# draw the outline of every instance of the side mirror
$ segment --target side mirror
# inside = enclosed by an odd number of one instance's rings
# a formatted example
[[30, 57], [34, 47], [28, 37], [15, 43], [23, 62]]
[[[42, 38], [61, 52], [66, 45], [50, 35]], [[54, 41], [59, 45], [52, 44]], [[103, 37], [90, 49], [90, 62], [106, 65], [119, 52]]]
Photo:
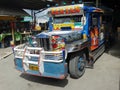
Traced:
[[86, 24], [86, 17], [84, 15], [81, 19], [81, 24], [84, 25]]

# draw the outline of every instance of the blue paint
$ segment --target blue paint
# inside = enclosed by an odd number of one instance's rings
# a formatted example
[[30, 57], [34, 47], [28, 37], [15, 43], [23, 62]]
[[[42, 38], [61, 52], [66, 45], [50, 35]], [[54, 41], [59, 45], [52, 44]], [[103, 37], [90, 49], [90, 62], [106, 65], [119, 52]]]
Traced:
[[39, 71], [27, 70], [26, 73], [40, 76], [49, 77], [60, 78], [61, 75], [67, 75], [67, 67], [66, 69], [64, 63], [56, 63], [44, 62], [44, 71], [41, 75]]
[[64, 74], [65, 72], [65, 70], [64, 63], [55, 63], [45, 62], [44, 65], [44, 72], [48, 73], [57, 74]]
[[85, 6], [83, 7], [84, 11], [85, 11], [90, 13], [97, 9], [96, 7]]
[[33, 61], [38, 62], [39, 58], [37, 57], [32, 57], [31, 56], [30, 61]]
[[56, 74], [44, 72], [45, 73], [41, 76], [49, 77], [58, 78], [61, 78], [59, 77], [63, 74]]
[[20, 68], [22, 68], [22, 59], [16, 58], [15, 59], [15, 65]]
[[20, 67], [16, 66], [16, 69], [22, 72], [24, 71], [24, 69]]
[[23, 71], [22, 60], [23, 59], [15, 58], [15, 61], [14, 59], [16, 69], [20, 71]]
[[90, 20], [90, 16], [89, 13], [86, 13], [86, 24], [83, 29], [83, 33], [85, 33], [89, 38], [89, 25], [90, 21], [88, 20]]
[[49, 38], [49, 36], [44, 34], [45, 33], [41, 33], [35, 36], [38, 38]]
[[80, 58], [78, 61], [78, 70], [81, 66], [81, 60], [84, 58]]
[[49, 19], [49, 31], [52, 31], [53, 29], [52, 21], [53, 22], [52, 17], [51, 16]]
[[78, 68], [79, 70], [83, 69], [84, 65], [83, 66], [84, 62], [83, 58], [84, 60], [83, 56], [81, 56], [78, 61]]

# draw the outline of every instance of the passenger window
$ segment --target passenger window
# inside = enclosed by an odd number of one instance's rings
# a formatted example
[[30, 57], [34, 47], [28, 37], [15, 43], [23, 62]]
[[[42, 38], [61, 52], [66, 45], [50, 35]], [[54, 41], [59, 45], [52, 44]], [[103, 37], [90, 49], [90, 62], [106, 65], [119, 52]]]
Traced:
[[92, 26], [97, 26], [98, 24], [98, 18], [97, 14], [92, 14]]

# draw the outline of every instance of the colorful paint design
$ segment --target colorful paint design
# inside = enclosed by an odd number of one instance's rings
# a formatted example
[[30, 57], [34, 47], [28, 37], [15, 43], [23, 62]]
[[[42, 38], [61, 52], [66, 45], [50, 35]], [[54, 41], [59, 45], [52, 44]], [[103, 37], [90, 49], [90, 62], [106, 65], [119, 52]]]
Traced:
[[69, 14], [76, 13], [80, 13], [81, 9], [82, 8], [78, 5], [75, 5], [71, 6], [66, 6], [60, 7], [56, 8], [58, 7], [52, 8], [51, 7], [51, 11], [50, 11], [52, 15], [56, 15], [65, 14]]
[[[83, 30], [81, 31], [77, 31], [73, 33], [67, 33], [67, 34], [63, 36], [62, 35], [57, 36], [53, 35], [52, 38], [52, 45], [53, 51], [44, 51], [42, 52], [47, 52], [43, 54], [43, 55], [39, 53], [40, 54], [33, 53], [32, 55], [30, 54], [32, 53], [27, 53], [32, 56], [26, 56], [25, 57], [25, 53], [27, 55], [27, 54], [24, 49], [22, 48], [17, 48], [15, 52], [15, 57], [14, 61], [15, 63], [16, 69], [28, 74], [39, 76], [55, 78], [60, 79], [65, 79], [65, 76], [66, 78], [68, 72], [67, 65], [66, 61], [65, 60], [66, 55], [65, 50], [67, 45], [65, 44], [69, 44], [68, 52], [69, 51], [76, 50], [76, 48], [77, 44], [80, 44], [83, 43], [80, 49], [82, 48], [82, 49], [86, 46], [88, 46], [89, 42], [85, 43], [88, 40], [91, 40], [92, 45], [95, 46], [99, 47], [98, 42], [98, 35], [97, 37], [98, 32], [95, 33], [91, 31], [91, 32], [89, 32], [89, 23], [91, 22], [90, 19], [90, 13], [97, 12], [101, 12], [101, 11], [94, 7], [89, 7], [83, 6], [85, 7], [81, 8], [81, 6], [77, 5], [70, 5], [72, 6], [67, 6], [52, 8], [51, 12], [53, 16], [60, 14], [65, 14], [69, 16], [70, 15], [72, 16], [74, 12], [74, 15], [76, 15], [76, 14], [80, 16], [81, 14], [84, 15], [81, 12], [82, 8], [84, 10], [86, 11], [85, 18], [86, 16], [86, 23], [83, 29], [83, 25], [81, 22], [82, 20], [77, 22], [75, 21], [68, 22], [64, 23], [58, 23], [52, 24], [52, 20], [50, 20], [50, 23], [49, 23], [51, 27], [49, 27], [51, 32], [54, 30]], [[48, 33], [44, 33], [38, 34], [38, 38], [48, 38], [51, 36], [47, 35], [50, 33], [46, 32]], [[86, 39], [81, 41], [83, 42], [76, 43], [74, 42], [73, 41], [77, 41], [82, 39]], [[90, 33], [91, 33], [95, 34], [93, 36], [91, 35], [91, 39], [87, 39], [90, 35]], [[32, 49], [38, 49], [38, 47], [32, 47]], [[103, 35], [101, 35], [101, 40], [103, 40]], [[62, 53], [55, 53], [59, 51], [59, 52], [62, 51]], [[61, 38], [62, 37], [64, 38], [64, 40]], [[34, 58], [37, 57], [37, 60]], [[46, 53], [49, 55], [45, 55]], [[73, 42], [73, 43], [72, 44], [70, 43]], [[53, 29], [52, 27], [53, 24]], [[94, 47], [93, 50], [95, 49]], [[95, 39], [96, 37], [96, 41]], [[80, 14], [77, 14], [78, 13]], [[94, 42], [95, 41], [97, 42]], [[42, 56], [39, 56], [40, 55]], [[30, 57], [32, 58], [29, 58]]]
[[53, 36], [52, 37], [52, 45], [53, 51], [60, 50], [64, 50], [65, 48], [65, 44], [64, 39], [57, 35]]
[[77, 22], [73, 23], [69, 23], [59, 24], [53, 24], [53, 29], [56, 30], [61, 30], [65, 29], [68, 30], [66, 29], [73, 30], [82, 30], [83, 28], [83, 24], [82, 26], [81, 22]]

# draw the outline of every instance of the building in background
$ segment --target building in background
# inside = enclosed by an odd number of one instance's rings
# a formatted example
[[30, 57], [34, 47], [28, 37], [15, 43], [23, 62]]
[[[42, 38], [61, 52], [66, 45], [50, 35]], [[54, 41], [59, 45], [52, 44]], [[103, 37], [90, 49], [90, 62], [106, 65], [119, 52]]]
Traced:
[[3, 47], [1, 48], [5, 47], [9, 47], [10, 45], [10, 41], [13, 41], [14, 43], [21, 40], [22, 38], [22, 34], [20, 33], [22, 33], [26, 30], [30, 30], [29, 27], [29, 23], [27, 22], [29, 21], [25, 22], [22, 21], [25, 16], [29, 16], [28, 14], [21, 9], [9, 8], [5, 7], [1, 7], [0, 10], [0, 48]]

